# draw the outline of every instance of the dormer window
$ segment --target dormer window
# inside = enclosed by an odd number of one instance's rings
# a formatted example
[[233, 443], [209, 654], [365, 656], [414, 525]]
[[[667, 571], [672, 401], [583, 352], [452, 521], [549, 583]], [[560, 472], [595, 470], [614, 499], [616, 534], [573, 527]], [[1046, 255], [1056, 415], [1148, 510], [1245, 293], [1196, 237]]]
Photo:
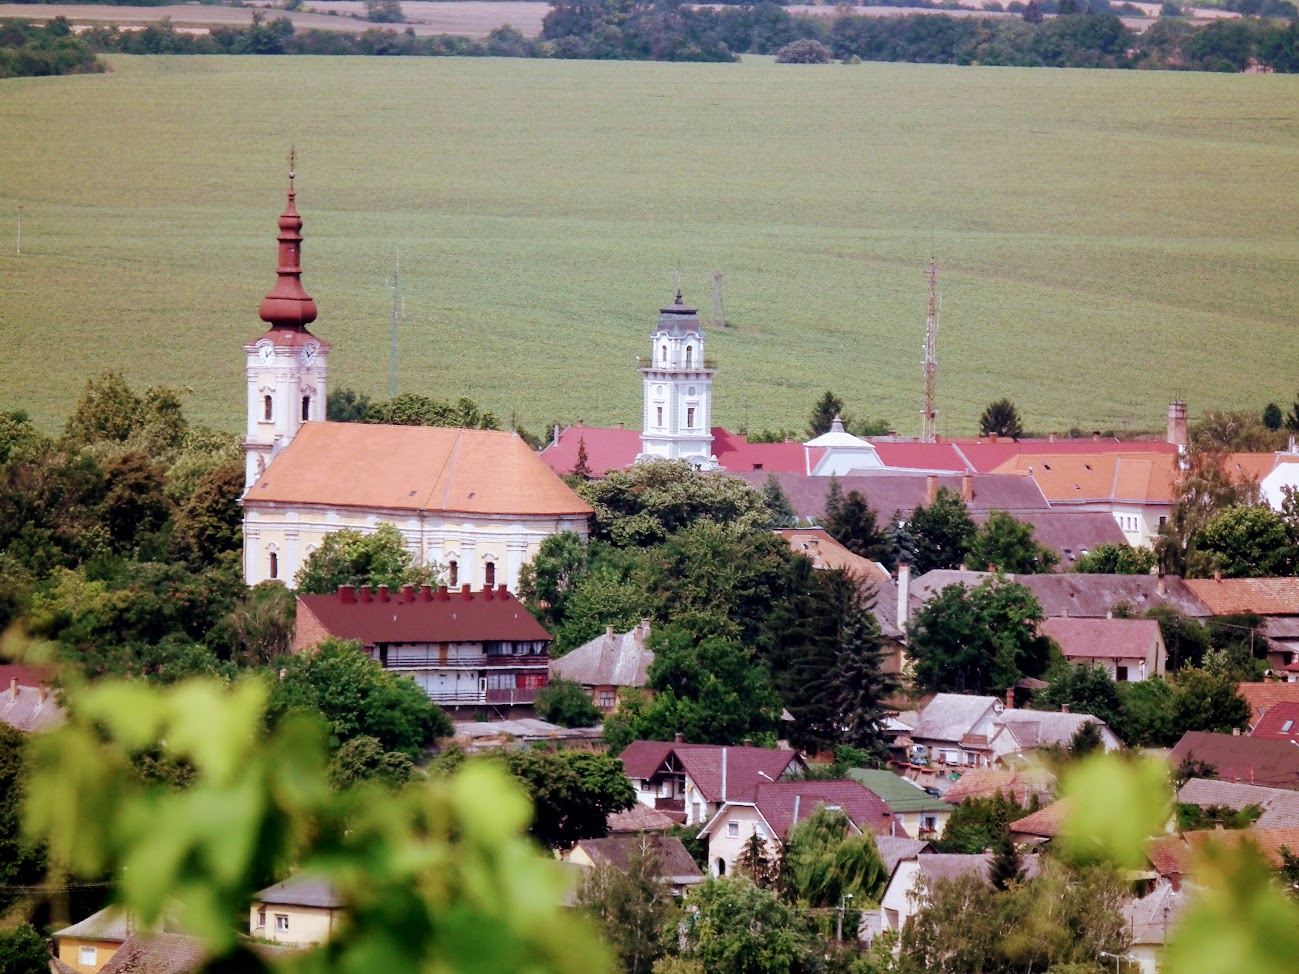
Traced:
[[265, 395], [263, 398], [263, 421], [268, 422], [273, 421], [273, 399], [271, 395]]

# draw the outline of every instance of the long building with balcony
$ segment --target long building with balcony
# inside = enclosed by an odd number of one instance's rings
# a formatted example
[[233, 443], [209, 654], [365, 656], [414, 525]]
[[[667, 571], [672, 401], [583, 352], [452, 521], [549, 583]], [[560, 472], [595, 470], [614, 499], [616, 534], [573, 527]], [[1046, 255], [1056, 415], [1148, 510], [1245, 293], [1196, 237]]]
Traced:
[[464, 707], [529, 708], [547, 681], [549, 633], [503, 585], [474, 591], [467, 584], [459, 589], [406, 586], [394, 591], [381, 586], [341, 586], [334, 595], [298, 595], [294, 651], [303, 651], [329, 637], [360, 641], [363, 651], [388, 670], [410, 676], [437, 704], [450, 709]]

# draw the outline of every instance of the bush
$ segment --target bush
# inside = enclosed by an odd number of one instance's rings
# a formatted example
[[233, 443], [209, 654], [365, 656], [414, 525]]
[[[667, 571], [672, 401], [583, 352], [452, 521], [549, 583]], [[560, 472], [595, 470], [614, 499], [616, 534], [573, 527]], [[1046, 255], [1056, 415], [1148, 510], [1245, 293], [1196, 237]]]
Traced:
[[776, 54], [776, 63], [807, 64], [828, 64], [834, 60], [834, 53], [829, 47], [817, 41], [808, 39], [800, 39], [792, 42], [779, 49]]
[[537, 715], [542, 719], [568, 728], [593, 726], [600, 722], [602, 714], [579, 684], [571, 680], [555, 679], [538, 692], [535, 704]]

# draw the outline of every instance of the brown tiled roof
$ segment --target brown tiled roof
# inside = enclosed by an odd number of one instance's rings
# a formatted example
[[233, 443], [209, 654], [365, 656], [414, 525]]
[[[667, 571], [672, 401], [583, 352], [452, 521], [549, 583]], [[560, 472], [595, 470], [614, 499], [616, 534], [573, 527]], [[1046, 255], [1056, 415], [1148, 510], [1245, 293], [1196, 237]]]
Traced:
[[551, 636], [503, 585], [493, 590], [469, 591], [465, 585], [461, 591], [447, 592], [444, 587], [435, 591], [428, 588], [375, 593], [367, 603], [349, 586], [334, 595], [298, 595], [298, 612], [308, 612], [332, 635], [342, 639], [359, 640], [366, 645], [381, 643], [477, 642], [485, 641], [548, 642]]
[[1184, 584], [1216, 615], [1226, 615], [1252, 613], [1259, 615], [1299, 615], [1299, 577], [1277, 578], [1189, 579]]
[[151, 934], [133, 936], [126, 941], [100, 970], [100, 974], [190, 974], [199, 970], [210, 953], [203, 941], [197, 938], [178, 934]]
[[1283, 865], [1282, 848], [1288, 849], [1292, 852], [1299, 853], [1299, 828], [1286, 828], [1264, 829], [1250, 828], [1238, 830], [1200, 830], [1183, 833], [1184, 840], [1192, 850], [1208, 842], [1216, 842], [1231, 848], [1246, 842], [1254, 845], [1274, 868]]
[[964, 772], [961, 776], [943, 795], [943, 800], [951, 804], [958, 804], [966, 798], [988, 798], [1003, 793], [1027, 808], [1034, 793], [1041, 799], [1048, 799], [1053, 796], [1055, 784], [1054, 776], [1044, 769], [1038, 768], [1021, 769], [971, 769]]
[[1184, 875], [1189, 871], [1190, 859], [1190, 850], [1181, 836], [1165, 835], [1151, 838], [1146, 845], [1146, 854], [1156, 872], [1161, 876]]
[[1073, 805], [1066, 799], [1057, 801], [1013, 822], [1010, 827], [1011, 832], [1054, 839], [1060, 833]]
[[1125, 501], [1137, 503], [1171, 503], [1177, 474], [1177, 458], [1172, 454], [1131, 451], [1098, 455], [1020, 454], [996, 468], [994, 473], [1030, 476], [1052, 505], [1106, 501]]
[[764, 783], [781, 777], [798, 758], [798, 752], [792, 750], [683, 744], [672, 747], [682, 766], [706, 801], [753, 801], [755, 789]]
[[1148, 453], [1161, 453], [1175, 456], [1178, 452], [1177, 445], [1160, 440], [1121, 441], [1112, 437], [1096, 439], [1038, 438], [1024, 438], [1013, 440], [999, 437], [995, 442], [986, 436], [976, 439], [959, 439], [952, 441], [975, 470], [986, 472], [999, 468], [1018, 456], [1097, 456], [1113, 454]]
[[1228, 781], [1236, 781], [1273, 787], [1299, 788], [1299, 748], [1286, 742], [1225, 734], [1217, 734], [1202, 732], [1186, 732], [1170, 754], [1170, 762], [1175, 767], [1189, 757], [1213, 767], [1217, 778]]
[[[1061, 555], [1056, 571], [1067, 571], [1076, 558], [1102, 544], [1125, 544], [1126, 537], [1112, 514], [1106, 512], [1063, 509], [1059, 510], [1026, 511], [1016, 512], [1013, 516], [1018, 521], [1034, 527], [1034, 540]], [[977, 525], [985, 522], [991, 512], [974, 512], [973, 517]]]
[[679, 884], [695, 883], [703, 880], [702, 872], [681, 841], [675, 837], [639, 835], [621, 835], [582, 840], [576, 844], [597, 865], [608, 864], [624, 872], [629, 868], [633, 855], [643, 847], [656, 855], [658, 862], [657, 877]]
[[793, 551], [808, 558], [817, 569], [839, 569], [855, 576], [863, 582], [882, 582], [888, 584], [892, 581], [891, 575], [873, 561], [857, 555], [832, 538], [827, 532], [818, 528], [795, 528], [776, 532], [786, 539]]
[[862, 832], [905, 836], [905, 830], [880, 797], [855, 781], [800, 781], [765, 782], [757, 786], [755, 803], [759, 812], [782, 841], [786, 839], [791, 828], [812, 816], [819, 807], [836, 807], [842, 810], [849, 820]]
[[245, 503], [269, 502], [488, 515], [590, 515], [591, 509], [516, 435], [510, 432], [426, 427], [307, 422], [245, 496]]
[[1259, 829], [1286, 828], [1299, 827], [1299, 791], [1281, 789], [1209, 779], [1194, 778], [1187, 781], [1178, 792], [1176, 801], [1205, 808], [1217, 806], [1239, 810], [1255, 804], [1262, 809], [1262, 814], [1252, 827]]
[[630, 743], [622, 752], [620, 756], [626, 776], [635, 779], [649, 779], [655, 774], [675, 746], [672, 742], [666, 742], [637, 740]]
[[1158, 622], [1152, 619], [1122, 619], [1054, 617], [1044, 620], [1040, 628], [1040, 633], [1056, 641], [1067, 659], [1114, 659], [1133, 658], [1144, 659], [1161, 636]]
[[1251, 737], [1289, 742], [1299, 744], [1299, 703], [1282, 702], [1274, 705], [1260, 718], [1251, 732]]
[[1299, 703], [1299, 683], [1265, 682], [1245, 682], [1237, 685], [1237, 694], [1244, 698], [1251, 708], [1252, 720], [1256, 721], [1274, 705], [1281, 702]]
[[[1005, 577], [1028, 588], [1041, 605], [1044, 616], [1104, 617], [1122, 602], [1128, 603], [1140, 613], [1156, 605], [1169, 605], [1186, 615], [1199, 618], [1211, 615], [1210, 611], [1176, 576], [1119, 575], [1064, 572], [1026, 575], [1009, 575]], [[985, 572], [950, 570], [933, 570], [912, 581], [912, 613], [948, 585], [961, 584], [972, 589], [990, 576]], [[1162, 581], [1163, 595], [1158, 591]]]
[[253, 895], [254, 900], [268, 904], [325, 908], [340, 908], [346, 904], [332, 883], [324, 879], [307, 876], [296, 876], [261, 890]]
[[624, 811], [609, 813], [606, 817], [606, 828], [610, 834], [667, 831], [673, 827], [674, 821], [664, 814], [638, 801], [632, 808]]

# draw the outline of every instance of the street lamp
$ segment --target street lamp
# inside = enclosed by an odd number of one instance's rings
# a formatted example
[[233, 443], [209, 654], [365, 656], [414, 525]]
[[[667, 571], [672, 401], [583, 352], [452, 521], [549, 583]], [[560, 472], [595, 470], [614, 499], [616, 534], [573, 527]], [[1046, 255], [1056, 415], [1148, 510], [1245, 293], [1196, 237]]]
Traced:
[[1112, 958], [1115, 962], [1115, 970], [1116, 974], [1119, 974], [1119, 961], [1129, 959], [1124, 956], [1110, 953], [1104, 951], [1100, 951], [1098, 956], [1105, 958]]
[[839, 908], [839, 912], [837, 924], [837, 933], [836, 940], [842, 944], [842, 930], [847, 901], [853, 899], [853, 894], [849, 893], [845, 893], [841, 898], [841, 902]]

